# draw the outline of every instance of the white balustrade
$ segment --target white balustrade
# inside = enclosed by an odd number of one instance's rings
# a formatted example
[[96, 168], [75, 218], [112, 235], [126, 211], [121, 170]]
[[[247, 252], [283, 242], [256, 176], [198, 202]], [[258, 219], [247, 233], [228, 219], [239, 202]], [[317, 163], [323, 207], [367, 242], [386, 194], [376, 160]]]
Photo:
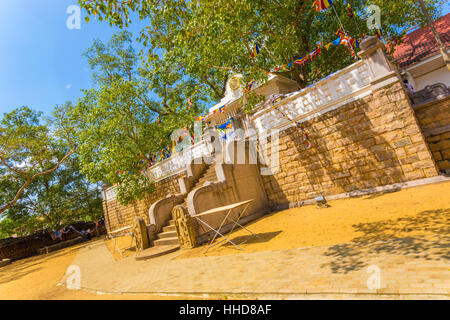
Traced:
[[281, 112], [288, 116], [292, 119], [300, 122], [305, 121], [326, 112], [339, 107], [353, 100], [355, 100], [371, 93], [370, 84], [371, 79], [367, 64], [363, 61], [359, 61], [344, 69], [328, 76], [315, 84], [296, 92], [288, 94], [280, 101], [273, 105], [269, 104], [255, 112], [251, 117], [256, 130], [259, 136], [265, 135], [272, 129], [284, 129], [292, 125], [288, 119], [284, 118]]
[[201, 157], [208, 154], [208, 152], [205, 141], [200, 141], [183, 151], [174, 154], [169, 158], [162, 161], [156, 164], [147, 170], [147, 175], [151, 180], [156, 181], [163, 179], [175, 174], [182, 172], [190, 162], [194, 159]]

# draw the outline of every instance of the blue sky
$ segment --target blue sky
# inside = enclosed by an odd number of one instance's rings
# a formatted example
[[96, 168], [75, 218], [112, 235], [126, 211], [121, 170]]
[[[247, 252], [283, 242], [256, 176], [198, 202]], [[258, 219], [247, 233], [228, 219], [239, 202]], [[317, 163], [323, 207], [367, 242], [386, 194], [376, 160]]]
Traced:
[[[110, 27], [108, 23], [97, 21], [91, 18], [90, 22], [86, 24], [82, 11], [81, 28], [71, 30], [66, 27], [66, 22], [70, 15], [66, 11], [69, 6], [77, 4], [77, 0], [0, 0], [0, 115], [22, 105], [28, 106], [34, 109], [43, 111], [49, 116], [55, 104], [62, 104], [66, 101], [75, 102], [81, 95], [80, 89], [87, 89], [91, 87], [91, 72], [86, 60], [82, 55], [91, 45], [94, 39], [98, 38], [105, 42], [109, 40], [112, 34], [120, 29]], [[129, 29], [136, 38], [141, 29], [145, 26], [145, 22], [134, 19]], [[449, 12], [450, 6], [448, 3], [443, 9], [444, 14]]]
[[[86, 24], [82, 11], [81, 29], [67, 29], [66, 22], [70, 15], [66, 11], [69, 6], [77, 4], [76, 0], [0, 0], [0, 113], [9, 112], [19, 106], [26, 105], [34, 109], [43, 111], [49, 116], [55, 104], [61, 104], [67, 101], [76, 101], [81, 95], [81, 88], [88, 89], [91, 85], [91, 72], [86, 60], [82, 55], [91, 45], [94, 39], [98, 38], [106, 42], [118, 28], [111, 28], [108, 23], [96, 21], [91, 18], [90, 22]], [[136, 37], [145, 24], [137, 19], [128, 30]]]

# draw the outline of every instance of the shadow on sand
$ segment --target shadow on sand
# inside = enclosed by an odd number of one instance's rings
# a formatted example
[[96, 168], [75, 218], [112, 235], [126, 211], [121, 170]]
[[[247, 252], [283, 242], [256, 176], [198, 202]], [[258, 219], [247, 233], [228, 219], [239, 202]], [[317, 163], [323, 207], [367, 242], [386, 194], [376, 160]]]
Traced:
[[[252, 235], [245, 235], [232, 238], [231, 241], [237, 244], [241, 243], [245, 240], [245, 244], [252, 244], [268, 242], [269, 241], [281, 233], [283, 231], [276, 231], [272, 232], [258, 233], [252, 239]], [[222, 246], [230, 247], [229, 246], [233, 247], [232, 243], [226, 242], [227, 243]]]
[[[368, 256], [372, 254], [385, 254], [408, 255], [417, 258], [423, 258], [429, 260], [446, 260], [450, 259], [450, 227], [449, 222], [450, 212], [450, 208], [444, 209], [432, 210], [420, 212], [416, 216], [385, 220], [369, 223], [364, 223], [353, 225], [356, 231], [364, 233], [362, 236], [354, 238], [350, 243], [340, 244], [332, 246], [326, 251], [325, 255], [332, 258], [330, 262], [321, 266], [323, 268], [329, 268], [335, 273], [346, 273], [366, 267]], [[422, 233], [417, 236], [417, 232]]]

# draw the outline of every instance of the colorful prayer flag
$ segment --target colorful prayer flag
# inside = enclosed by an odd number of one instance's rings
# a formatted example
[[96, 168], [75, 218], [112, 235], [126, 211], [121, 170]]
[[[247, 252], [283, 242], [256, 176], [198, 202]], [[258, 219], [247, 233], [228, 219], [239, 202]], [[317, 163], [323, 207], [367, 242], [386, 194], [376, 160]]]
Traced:
[[232, 128], [231, 120], [229, 119], [228, 121], [222, 124], [217, 126], [217, 128], [223, 130]]
[[341, 44], [348, 46], [349, 46], [349, 42], [350, 40], [348, 36], [346, 34], [345, 36], [341, 38], [340, 43]]
[[256, 43], [251, 54], [252, 58], [257, 57], [255, 56], [259, 54], [259, 48], [257, 44]]
[[347, 12], [348, 10], [347, 16], [351, 18], [355, 16], [354, 15], [351, 8], [350, 4], [348, 4], [347, 7]]
[[310, 58], [309, 54], [307, 54], [303, 57], [295, 60], [294, 63], [301, 66], [306, 63], [309, 59]]
[[378, 39], [381, 39], [382, 33], [381, 35], [381, 30], [379, 29], [377, 29], [376, 33], [377, 31], [377, 35]]
[[341, 25], [335, 33], [337, 35], [342, 38], [344, 36], [347, 34], [345, 30], [344, 30]]
[[315, 5], [317, 13], [318, 12], [327, 9], [331, 4], [332, 6], [332, 0], [315, 0], [314, 4], [312, 5]]
[[337, 46], [340, 44], [341, 40], [340, 36], [339, 38], [335, 39], [337, 40], [332, 41], [332, 45], [333, 43], [336, 47]]
[[190, 111], [192, 104], [192, 102], [190, 96], [188, 99], [188, 108]]

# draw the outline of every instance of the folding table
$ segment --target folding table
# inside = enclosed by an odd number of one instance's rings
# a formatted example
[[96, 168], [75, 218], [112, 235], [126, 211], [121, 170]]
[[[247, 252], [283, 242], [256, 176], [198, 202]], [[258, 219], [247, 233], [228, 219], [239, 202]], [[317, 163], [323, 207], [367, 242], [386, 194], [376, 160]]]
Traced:
[[[255, 234], [245, 227], [238, 222], [250, 204], [254, 200], [252, 199], [245, 201], [224, 206], [208, 210], [199, 214], [193, 216], [196, 220], [205, 225], [215, 233], [213, 238], [210, 242], [208, 247], [204, 253], [205, 253], [211, 248], [222, 242], [226, 241], [237, 247], [240, 251], [242, 248], [238, 246], [244, 243], [256, 236]], [[227, 220], [232, 220], [233, 225], [229, 233], [231, 234], [235, 227], [238, 226], [243, 229], [249, 232], [252, 236], [238, 244], [236, 244], [224, 235], [221, 233], [221, 229]], [[212, 214], [220, 214], [224, 217], [219, 227], [215, 229], [204, 221], [202, 219], [203, 217]], [[238, 215], [236, 219], [231, 218], [230, 215], [233, 210], [242, 207], [244, 208]], [[220, 241], [214, 244], [213, 243], [218, 235], [224, 238]], [[225, 215], [224, 212], [228, 212]]]
[[[128, 226], [109, 232], [109, 239], [110, 237], [113, 241], [115, 245], [115, 249], [116, 247], [121, 256], [122, 254], [122, 253], [116, 242], [114, 238], [118, 238], [122, 232], [130, 235], [131, 237], [131, 242], [129, 247], [128, 248], [124, 248], [125, 250], [131, 248], [134, 238], [134, 234], [132, 231], [126, 232], [128, 230], [133, 228], [133, 226]], [[113, 253], [115, 250], [114, 248], [114, 250]]]

